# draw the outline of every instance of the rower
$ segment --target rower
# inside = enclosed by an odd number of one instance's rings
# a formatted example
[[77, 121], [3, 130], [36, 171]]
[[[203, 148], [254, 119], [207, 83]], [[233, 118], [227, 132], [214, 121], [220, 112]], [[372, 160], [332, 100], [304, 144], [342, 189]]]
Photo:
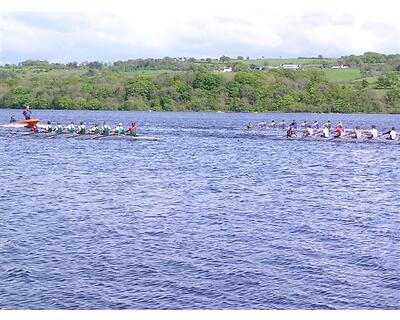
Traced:
[[47, 133], [51, 133], [53, 129], [50, 121], [47, 121], [47, 123], [45, 127], [45, 132]]
[[29, 120], [31, 119], [32, 111], [31, 111], [29, 106], [27, 103], [25, 106], [24, 112], [23, 110], [23, 114], [25, 118], [25, 120]]
[[65, 127], [65, 131], [68, 133], [74, 133], [75, 131], [75, 127], [72, 121], [71, 123], [70, 121], [69, 125], [68, 125]]
[[11, 115], [10, 122], [11, 123], [16, 122], [15, 116], [13, 115]]
[[80, 125], [79, 125], [76, 133], [79, 134], [84, 135], [86, 132], [86, 126], [85, 126], [83, 121], [80, 121]]
[[362, 131], [360, 126], [356, 126], [356, 127], [353, 133], [352, 138], [357, 139], [361, 139], [362, 137]]
[[57, 134], [62, 134], [63, 132], [63, 128], [61, 124], [59, 123], [61, 122], [57, 122], [55, 127], [54, 130], [56, 133]]
[[276, 126], [275, 122], [273, 119], [270, 124], [270, 128], [275, 128]]
[[101, 129], [101, 134], [105, 136], [108, 136], [110, 134], [111, 128], [108, 124], [107, 120], [106, 122], [105, 120]]
[[290, 125], [288, 126], [293, 128], [291, 129], [297, 129], [297, 123], [294, 119]]
[[319, 125], [318, 121], [314, 121], [313, 126], [313, 128], [318, 130], [320, 126]]
[[396, 128], [394, 127], [392, 127], [391, 130], [388, 131], [382, 134], [382, 136], [385, 135], [389, 134], [389, 138], [388, 136], [387, 140], [395, 140], [397, 136]]
[[307, 121], [304, 120], [302, 124], [300, 126], [301, 128], [306, 129], [308, 125]]
[[279, 126], [281, 129], [285, 129], [286, 126], [285, 121], [286, 120], [282, 120], [279, 125]]
[[288, 128], [287, 133], [287, 138], [289, 138], [296, 137], [296, 133], [294, 127], [290, 125]]
[[328, 130], [331, 130], [332, 125], [329, 119], [325, 124], [327, 126]]
[[330, 136], [330, 132], [327, 124], [324, 124], [322, 131], [321, 137], [325, 138], [329, 138]]
[[334, 138], [342, 138], [344, 136], [344, 132], [345, 132], [343, 127], [341, 127], [343, 126], [339, 124], [336, 129], [335, 131]]
[[126, 132], [128, 134], [133, 136], [137, 136], [137, 133], [138, 129], [135, 122], [133, 122], [132, 121], [131, 126]]
[[247, 125], [248, 130], [249, 129], [253, 128], [253, 125], [250, 121]]
[[93, 127], [88, 131], [92, 134], [100, 134], [100, 129], [98, 125], [98, 123], [95, 123], [94, 127]]
[[311, 125], [307, 125], [306, 129], [303, 132], [303, 138], [310, 137], [312, 136], [314, 132], [313, 131], [313, 127], [312, 129]]
[[267, 126], [267, 122], [265, 121], [261, 121], [263, 122], [258, 123], [258, 126], [261, 128], [266, 128]]
[[370, 130], [367, 133], [367, 138], [370, 139], [377, 139], [378, 135], [378, 132], [376, 128], [376, 125], [372, 125]]
[[119, 123], [115, 129], [112, 131], [117, 134], [119, 135], [117, 136], [123, 136], [125, 134], [125, 130], [124, 129], [122, 123]]

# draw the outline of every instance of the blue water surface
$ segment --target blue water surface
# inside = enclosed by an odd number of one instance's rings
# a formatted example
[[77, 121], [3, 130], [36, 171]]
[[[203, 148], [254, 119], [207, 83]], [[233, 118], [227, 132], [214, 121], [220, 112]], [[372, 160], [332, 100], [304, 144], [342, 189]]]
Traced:
[[[107, 120], [113, 125], [121, 121], [126, 127], [132, 120], [136, 120], [142, 135], [160, 137], [159, 141], [84, 140], [61, 138], [48, 139], [9, 133], [10, 129], [0, 128], [0, 308], [5, 309], [400, 309], [400, 144], [322, 142], [318, 141], [290, 141], [276, 138], [284, 134], [265, 130], [246, 130], [247, 122], [294, 120], [345, 122], [348, 127], [377, 125], [380, 131], [400, 124], [399, 115], [357, 115], [200, 113], [62, 111], [34, 111], [34, 115], [43, 121], [62, 122], [85, 120], [88, 125]], [[7, 122], [12, 113], [19, 115], [21, 111], [0, 110], [0, 122]]]

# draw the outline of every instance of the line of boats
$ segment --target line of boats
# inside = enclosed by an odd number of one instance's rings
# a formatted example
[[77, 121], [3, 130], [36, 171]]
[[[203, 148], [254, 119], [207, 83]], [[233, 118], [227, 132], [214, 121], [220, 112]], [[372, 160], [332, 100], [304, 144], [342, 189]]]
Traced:
[[46, 124], [40, 124], [40, 119], [28, 119], [24, 120], [21, 120], [13, 121], [7, 124], [0, 125], [1, 127], [12, 128], [25, 128], [29, 130], [28, 132], [16, 132], [19, 136], [30, 137], [53, 138], [72, 138], [80, 140], [91, 140], [95, 139], [110, 140], [143, 140], [156, 141], [160, 139], [156, 137], [145, 136], [137, 134], [138, 129], [133, 121], [131, 127], [126, 131], [120, 122], [115, 129], [111, 129], [106, 120], [101, 128], [97, 123], [93, 127], [87, 130], [82, 120], [76, 129], [72, 122], [65, 127], [64, 129], [58, 121], [54, 128], [49, 120]]
[[340, 121], [334, 129], [330, 121], [324, 123], [321, 128], [316, 120], [313, 124], [309, 124], [305, 121], [299, 125], [298, 125], [294, 119], [287, 127], [283, 119], [281, 123], [277, 124], [273, 121], [269, 124], [264, 121], [255, 126], [250, 122], [247, 126], [248, 130], [255, 128], [263, 130], [277, 130], [281, 131], [286, 130], [286, 137], [278, 137], [279, 140], [285, 139], [290, 140], [334, 141], [339, 142], [353, 142], [357, 143], [361, 142], [384, 143], [390, 143], [395, 144], [400, 143], [400, 138], [394, 126], [389, 130], [380, 134], [378, 132], [376, 125], [372, 125], [370, 129], [364, 130], [359, 126], [357, 126], [353, 129], [345, 129], [343, 122]]
[[[280, 132], [286, 131], [286, 136], [275, 136], [271, 139], [283, 140], [318, 141], [347, 142], [358, 143], [362, 142], [375, 143], [387, 143], [396, 144], [400, 143], [400, 138], [394, 126], [386, 132], [379, 134], [375, 125], [372, 125], [370, 129], [364, 130], [358, 126], [354, 129], [345, 129], [343, 123], [340, 121], [334, 129], [329, 121], [320, 127], [316, 120], [313, 124], [309, 124], [305, 121], [299, 125], [294, 121], [286, 126], [283, 120], [280, 124], [275, 124], [273, 120], [270, 124], [263, 122], [259, 123], [254, 127], [252, 123], [248, 123], [247, 128], [252, 129], [272, 130]], [[144, 140], [155, 141], [160, 139], [156, 137], [138, 135], [135, 122], [132, 122], [131, 126], [127, 131], [123, 127], [121, 122], [112, 130], [106, 121], [101, 128], [96, 124], [88, 130], [82, 121], [76, 129], [72, 122], [63, 128], [59, 122], [54, 128], [49, 121], [47, 124], [40, 124], [40, 119], [28, 119], [26, 120], [19, 120], [0, 125], [1, 127], [16, 128], [27, 128], [30, 132], [17, 132], [17, 134], [23, 136], [47, 138], [51, 139], [58, 138], [71, 138], [79, 140], [93, 140], [97, 139], [106, 140]]]
[[125, 134], [124, 135], [114, 134], [105, 135], [88, 133], [84, 134], [72, 133], [59, 133], [51, 132], [53, 133], [41, 132], [26, 132], [24, 133], [20, 133], [19, 136], [36, 138], [53, 139], [65, 139], [88, 140], [123, 140], [138, 141], [142, 140], [153, 141], [157, 141], [161, 139], [157, 137], [138, 135], [134, 136]]

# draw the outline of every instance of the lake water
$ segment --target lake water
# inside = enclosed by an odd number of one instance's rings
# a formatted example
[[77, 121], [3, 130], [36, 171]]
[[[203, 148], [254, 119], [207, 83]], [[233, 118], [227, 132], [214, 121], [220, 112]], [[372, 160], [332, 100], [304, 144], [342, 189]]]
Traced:
[[[160, 141], [81, 140], [61, 138], [50, 139], [4, 134], [0, 130], [0, 307], [4, 309], [400, 309], [400, 145], [385, 144], [313, 142], [277, 140], [275, 132], [244, 129], [248, 122], [294, 120], [345, 122], [348, 127], [378, 125], [379, 130], [400, 125], [399, 115], [349, 115], [131, 112], [33, 111], [39, 119], [66, 122], [84, 120], [89, 124], [107, 119], [112, 125], [122, 121], [126, 127], [133, 120], [137, 121], [141, 134], [160, 137]], [[0, 110], [0, 122], [7, 122], [12, 112], [19, 116], [21, 111]]]

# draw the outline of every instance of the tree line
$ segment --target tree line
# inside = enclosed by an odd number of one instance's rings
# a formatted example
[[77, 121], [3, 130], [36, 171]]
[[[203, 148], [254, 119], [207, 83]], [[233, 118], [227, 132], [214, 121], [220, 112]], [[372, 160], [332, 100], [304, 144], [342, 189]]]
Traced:
[[[19, 108], [28, 102], [33, 108], [48, 109], [134, 110], [263, 112], [268, 111], [297, 112], [333, 112], [400, 113], [400, 81], [396, 63], [398, 56], [386, 58], [386, 62], [361, 62], [373, 65], [383, 63], [389, 71], [380, 74], [375, 84], [369, 84], [367, 80], [351, 83], [336, 83], [328, 81], [323, 70], [303, 70], [299, 71], [275, 69], [267, 71], [244, 70], [226, 74], [213, 72], [206, 66], [200, 62], [187, 59], [161, 59], [153, 65], [145, 60], [158, 60], [154, 59], [136, 60], [106, 64], [93, 62], [82, 64], [51, 64], [47, 62], [28, 61], [15, 66], [4, 66], [0, 68], [0, 108]], [[168, 71], [138, 73], [138, 70], [166, 70], [165, 64], [170, 65]], [[198, 65], [185, 71], [186, 64]], [[171, 68], [175, 64], [180, 67]]]

